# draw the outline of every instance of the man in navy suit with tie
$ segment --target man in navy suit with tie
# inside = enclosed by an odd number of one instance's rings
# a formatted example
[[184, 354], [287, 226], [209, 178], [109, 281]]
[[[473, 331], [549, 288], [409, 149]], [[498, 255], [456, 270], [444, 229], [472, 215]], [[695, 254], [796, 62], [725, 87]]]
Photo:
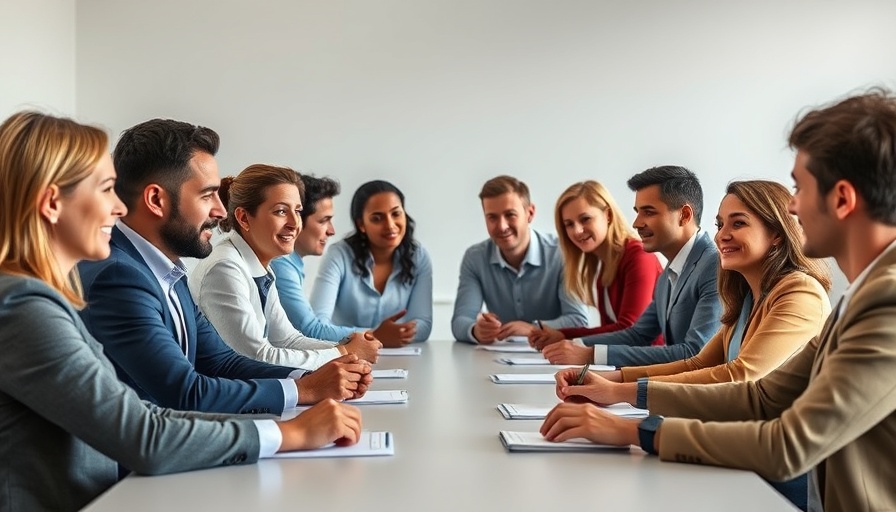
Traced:
[[371, 381], [369, 364], [350, 354], [330, 362], [313, 372], [262, 363], [240, 355], [227, 346], [192, 300], [186, 281], [186, 273], [181, 257], [204, 258], [210, 254], [212, 230], [227, 213], [217, 194], [220, 181], [215, 155], [219, 144], [218, 135], [210, 129], [172, 120], [152, 119], [124, 131], [112, 155], [118, 175], [115, 190], [129, 210], [112, 231], [111, 256], [104, 261], [82, 262], [79, 269], [88, 306], [80, 313], [85, 323], [115, 365], [120, 378], [135, 389], [141, 397], [162, 406], [177, 409], [230, 413], [280, 413], [285, 409], [330, 398], [339, 400], [361, 396]]
[[[656, 284], [652, 302], [634, 325], [624, 330], [590, 336], [577, 340], [564, 340], [542, 347], [544, 356], [553, 364], [579, 364], [592, 363], [619, 366], [647, 365], [674, 361], [694, 356], [720, 328], [721, 307], [717, 289], [718, 253], [712, 238], [699, 227], [703, 204], [702, 188], [696, 176], [686, 168], [678, 166], [659, 166], [644, 171], [629, 179], [628, 185], [635, 193], [636, 218], [633, 225], [641, 237], [645, 251], [661, 253], [669, 262]], [[665, 346], [649, 346], [660, 333], [664, 338]]]

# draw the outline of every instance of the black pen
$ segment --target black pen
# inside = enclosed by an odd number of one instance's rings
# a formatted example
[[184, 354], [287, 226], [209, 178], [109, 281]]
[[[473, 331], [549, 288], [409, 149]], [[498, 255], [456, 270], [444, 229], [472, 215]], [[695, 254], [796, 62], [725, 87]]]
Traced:
[[582, 369], [578, 375], [576, 382], [576, 385], [582, 385], [584, 382], [585, 377], [589, 369], [590, 365], [591, 364], [586, 364]]

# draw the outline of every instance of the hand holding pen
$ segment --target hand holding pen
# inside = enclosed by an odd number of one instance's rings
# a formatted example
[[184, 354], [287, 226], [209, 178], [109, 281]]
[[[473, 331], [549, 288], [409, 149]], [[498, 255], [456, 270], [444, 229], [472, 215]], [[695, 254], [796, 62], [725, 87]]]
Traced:
[[565, 337], [561, 331], [544, 325], [542, 321], [538, 320], [535, 320], [535, 324], [538, 328], [532, 330], [528, 337], [529, 345], [539, 350], [540, 350], [549, 345], [563, 340]]

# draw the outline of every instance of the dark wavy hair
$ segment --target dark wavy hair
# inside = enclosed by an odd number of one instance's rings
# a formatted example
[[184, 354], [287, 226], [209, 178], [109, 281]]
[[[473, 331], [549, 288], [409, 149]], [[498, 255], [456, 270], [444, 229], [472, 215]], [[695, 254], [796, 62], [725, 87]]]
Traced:
[[[355, 231], [344, 239], [353, 252], [355, 269], [361, 276], [366, 278], [369, 274], [366, 263], [370, 253], [370, 244], [367, 235], [359, 230], [363, 222], [363, 212], [370, 198], [376, 194], [385, 193], [394, 193], [399, 199], [404, 210], [405, 198], [402, 192], [391, 183], [381, 180], [374, 180], [363, 184], [356, 190], [351, 201], [350, 216], [355, 226]], [[403, 238], [397, 249], [401, 270], [399, 277], [403, 283], [413, 283], [415, 266], [414, 259], [417, 249], [417, 244], [414, 238], [415, 222], [405, 210], [406, 225]]]

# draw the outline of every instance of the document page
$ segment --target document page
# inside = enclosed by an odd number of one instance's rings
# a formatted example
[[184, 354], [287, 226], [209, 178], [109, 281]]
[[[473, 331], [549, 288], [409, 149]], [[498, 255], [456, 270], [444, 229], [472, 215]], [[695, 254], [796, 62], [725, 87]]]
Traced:
[[332, 457], [355, 457], [378, 456], [389, 456], [394, 455], [394, 445], [392, 433], [381, 431], [361, 431], [359, 442], [351, 446], [342, 447], [332, 444], [313, 450], [301, 450], [275, 453], [274, 458], [309, 458]]
[[[558, 404], [535, 405], [531, 404], [524, 404], [502, 403], [497, 408], [506, 419], [515, 419], [537, 420], [544, 419], [549, 411]], [[638, 418], [644, 418], [650, 414], [646, 409], [639, 409], [627, 403], [622, 402], [601, 407], [597, 406], [601, 409], [607, 412], [621, 417]]]
[[386, 348], [382, 348], [377, 352], [381, 356], [414, 356], [422, 354], [422, 348], [418, 346], [403, 346], [405, 347]]
[[372, 370], [371, 374], [374, 379], [403, 379], [407, 378], [408, 374], [408, 370], [404, 369], [383, 369], [381, 370]]
[[490, 377], [492, 381], [498, 384], [555, 384], [556, 381], [553, 373], [549, 373], [547, 374], [492, 374]]
[[405, 390], [368, 390], [364, 396], [356, 399], [346, 400], [344, 403], [355, 405], [390, 404], [407, 403], [408, 399], [408, 392]]
[[547, 440], [538, 432], [526, 432], [500, 431], [499, 436], [502, 442], [509, 452], [533, 452], [540, 451], [551, 452], [623, 450], [629, 450], [628, 446], [622, 447], [596, 444], [584, 439], [577, 439], [561, 442], [552, 442]]

